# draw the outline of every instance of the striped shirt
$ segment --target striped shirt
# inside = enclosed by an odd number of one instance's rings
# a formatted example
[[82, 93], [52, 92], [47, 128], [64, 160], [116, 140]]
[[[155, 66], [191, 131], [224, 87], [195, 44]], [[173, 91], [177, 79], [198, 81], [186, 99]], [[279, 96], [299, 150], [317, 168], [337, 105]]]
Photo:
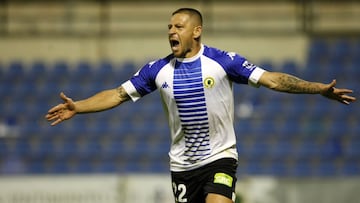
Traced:
[[234, 116], [234, 106], [232, 86], [233, 82], [241, 84], [250, 84], [256, 87], [258, 86], [258, 81], [264, 70], [250, 63], [243, 57], [237, 54], [223, 51], [203, 45], [198, 54], [193, 57], [189, 58], [180, 59], [170, 55], [162, 59], [147, 64], [129, 80], [122, 85], [133, 101], [135, 101], [145, 95], [158, 89], [161, 95], [163, 106], [169, 120], [169, 124], [171, 135], [171, 146], [169, 154], [170, 158], [170, 167], [171, 171], [185, 171], [194, 169], [202, 166], [221, 158], [232, 158], [237, 159], [236, 138], [233, 126]]

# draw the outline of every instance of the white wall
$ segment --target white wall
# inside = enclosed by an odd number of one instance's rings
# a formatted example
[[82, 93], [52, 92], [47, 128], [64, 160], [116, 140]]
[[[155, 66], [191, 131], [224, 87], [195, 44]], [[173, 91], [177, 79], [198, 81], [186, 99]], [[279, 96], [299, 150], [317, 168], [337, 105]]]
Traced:
[[[204, 25], [203, 42], [208, 45], [217, 47], [224, 50], [237, 52], [255, 63], [265, 59], [274, 61], [279, 63], [289, 58], [293, 59], [300, 63], [305, 60], [305, 56], [308, 39], [297, 31], [302, 24], [298, 16], [300, 5], [286, 2], [267, 3], [219, 2], [215, 1], [210, 3], [206, 2], [181, 2], [145, 3], [141, 5], [137, 3], [111, 2], [104, 7], [100, 4], [92, 3], [33, 3], [25, 4], [9, 3], [6, 12], [8, 16], [7, 30], [10, 36], [0, 38], [0, 63], [7, 63], [13, 60], [19, 59], [26, 62], [30, 62], [39, 59], [51, 62], [61, 59], [71, 62], [75, 62], [82, 59], [97, 61], [104, 58], [119, 62], [130, 59], [143, 63], [149, 60], [166, 56], [170, 51], [167, 39], [167, 25], [171, 12], [181, 7], [193, 7], [200, 10], [204, 17]], [[69, 37], [37, 37], [33, 38], [24, 36], [20, 37], [13, 37], [12, 34], [31, 33], [47, 33], [47, 31], [57, 31], [61, 33], [72, 31], [83, 33], [98, 33], [101, 27], [106, 27], [113, 35], [107, 38], [87, 37], [83, 38]], [[106, 13], [109, 20], [102, 24], [101, 13]], [[267, 35], [265, 34], [276, 30], [280, 35]], [[282, 31], [287, 32], [287, 35], [281, 35]], [[128, 33], [137, 33], [136, 37]], [[249, 31], [256, 36], [251, 37]], [[299, 33], [293, 35], [288, 33]]]
[[[84, 59], [95, 62], [101, 59], [109, 59], [115, 62], [121, 62], [125, 60], [134, 60], [140, 63], [153, 59], [163, 57], [170, 53], [169, 46], [165, 32], [164, 36], [158, 37], [142, 38], [138, 37], [130, 38], [112, 38], [108, 39], [86, 38], [81, 39], [69, 38], [4, 38], [0, 39], [0, 60], [4, 65], [13, 60], [19, 59], [29, 63], [39, 59], [49, 62], [62, 59], [71, 62], [75, 62], [79, 60]], [[300, 62], [304, 61], [307, 47], [307, 38], [300, 36], [257, 37], [241, 36], [224, 36], [220, 37], [210, 36], [204, 36], [203, 41], [205, 44], [229, 51], [233, 51], [243, 55], [255, 63], [265, 59], [269, 59], [279, 63], [286, 59], [290, 58]]]

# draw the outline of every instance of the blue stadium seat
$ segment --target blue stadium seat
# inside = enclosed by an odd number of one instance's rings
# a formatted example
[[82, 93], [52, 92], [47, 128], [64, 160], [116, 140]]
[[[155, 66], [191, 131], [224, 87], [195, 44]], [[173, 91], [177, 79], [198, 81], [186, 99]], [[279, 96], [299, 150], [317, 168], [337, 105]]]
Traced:
[[340, 139], [336, 137], [331, 139], [329, 135], [329, 139], [320, 146], [319, 145], [320, 150], [317, 156], [323, 160], [330, 160], [334, 159], [343, 155], [343, 148]]
[[345, 159], [345, 160], [342, 166], [341, 170], [341, 174], [347, 176], [358, 176], [360, 173], [360, 162], [359, 164], [358, 159]]
[[332, 49], [330, 49], [330, 53], [329, 54], [336, 60], [343, 61], [346, 59], [347, 59], [352, 56], [352, 49], [350, 40], [346, 39], [339, 39], [334, 42]]
[[119, 171], [119, 167], [115, 160], [110, 160], [112, 161], [104, 161], [99, 164], [94, 168], [94, 172], [99, 173], [117, 173]]
[[9, 154], [9, 149], [8, 149], [9, 147], [6, 141], [5, 143], [5, 140], [1, 139], [0, 139], [0, 159], [5, 157], [5, 156]]
[[118, 139], [113, 139], [107, 146], [106, 145], [102, 151], [102, 155], [100, 156], [107, 158], [112, 158], [116, 157], [120, 155], [129, 153], [127, 144], [125, 142]]
[[17, 139], [14, 150], [16, 151], [12, 152], [12, 153], [17, 155], [19, 156], [26, 157], [32, 151], [32, 147], [30, 143], [31, 140], [29, 139], [24, 138], [21, 138]]
[[46, 171], [47, 169], [47, 173], [54, 174], [65, 174], [70, 172], [70, 169], [68, 165], [67, 166], [67, 161], [62, 159], [54, 159], [51, 164], [52, 165], [47, 166]]
[[7, 78], [13, 81], [14, 81], [14, 79], [23, 77], [25, 73], [25, 69], [24, 65], [22, 61], [14, 60], [16, 61], [11, 61], [8, 68], [7, 67], [6, 78]]
[[30, 153], [32, 155], [30, 156], [42, 157], [46, 157], [50, 156], [54, 154], [55, 145], [52, 141], [50, 137], [49, 139], [45, 139], [41, 140], [41, 141], [37, 147], [33, 147]]
[[150, 173], [169, 173], [169, 164], [167, 160], [163, 161], [161, 161], [151, 162], [149, 167], [147, 168], [145, 172]]
[[272, 161], [269, 166], [268, 166], [266, 170], [268, 175], [277, 176], [275, 177], [280, 177], [287, 176], [289, 172], [288, 169], [288, 164], [287, 166], [286, 162], [280, 161]]
[[324, 39], [319, 38], [317, 39], [313, 39], [310, 43], [309, 49], [308, 52], [308, 64], [319, 64], [328, 59], [329, 54], [330, 50], [330, 46], [328, 41]]
[[290, 142], [292, 141], [284, 139], [280, 140], [282, 138], [278, 138], [277, 142], [272, 145], [270, 151], [267, 156], [273, 160], [284, 160], [290, 157], [294, 156], [294, 145]]
[[85, 159], [93, 157], [102, 153], [102, 147], [98, 140], [93, 139], [89, 140], [91, 139], [87, 140], [83, 143], [79, 145], [78, 146], [77, 156], [81, 157], [81, 158]]
[[26, 172], [30, 174], [42, 174], [46, 173], [45, 163], [42, 161], [36, 160], [32, 160], [27, 163], [27, 167]]
[[47, 77], [47, 75], [49, 71], [49, 67], [44, 61], [38, 60], [39, 61], [34, 61], [30, 66], [28, 74], [27, 74], [29, 79], [30, 77], [33, 81], [37, 81], [42, 80]]
[[59, 76], [64, 75], [68, 76], [70, 72], [70, 67], [69, 67], [70, 65], [65, 61], [56, 61], [55, 63], [54, 61], [53, 67], [50, 67], [51, 73], [52, 74], [55, 76]]
[[259, 159], [267, 156], [270, 152], [271, 151], [269, 143], [263, 140], [257, 140], [253, 145], [247, 152], [248, 154], [249, 152], [249, 157], [253, 159]]
[[115, 69], [115, 73], [117, 77], [117, 81], [123, 82], [129, 79], [142, 67], [137, 67], [137, 66], [134, 61], [129, 60], [122, 63], [119, 68]]
[[0, 62], [0, 83], [1, 85], [2, 80], [5, 76], [5, 70], [6, 72], [5, 68], [5, 64], [4, 66], [2, 62]]
[[62, 147], [60, 151], [55, 155], [60, 158], [63, 157], [68, 157], [66, 158], [77, 156], [79, 152], [79, 148], [78, 144], [77, 144], [75, 139], [69, 139], [64, 142]]
[[265, 168], [263, 164], [262, 165], [261, 161], [250, 161], [248, 162], [247, 162], [245, 167], [244, 169], [245, 171], [243, 172], [247, 175], [264, 175], [265, 173]]
[[115, 78], [114, 74], [114, 72], [115, 74], [113, 65], [110, 61], [102, 60], [95, 69], [94, 71], [95, 73], [96, 78], [97, 78], [104, 81], [108, 80], [112, 78]]
[[93, 70], [92, 64], [88, 61], [79, 61], [76, 65], [74, 71], [73, 69], [72, 74], [82, 77], [81, 76], [91, 75]]
[[92, 165], [90, 161], [85, 159], [85, 160], [80, 159], [76, 161], [75, 162], [70, 168], [71, 173], [82, 174], [92, 173], [95, 170]]
[[318, 166], [316, 168], [315, 166], [314, 174], [315, 176], [326, 177], [332, 177], [338, 174], [337, 168], [336, 167], [334, 163], [330, 160], [331, 161], [324, 161], [320, 162]]
[[[92, 83], [94, 75], [94, 71], [91, 63], [87, 61], [80, 61], [75, 65], [74, 70], [71, 71], [70, 83], [74, 86], [80, 85], [81, 86], [85, 86], [85, 83]], [[83, 90], [86, 90], [88, 88], [83, 88]]]
[[295, 75], [299, 75], [300, 68], [298, 64], [293, 60], [287, 60], [284, 62], [283, 63], [281, 67], [281, 71], [287, 73]]
[[292, 165], [292, 169], [289, 170], [289, 175], [293, 176], [294, 177], [310, 177], [314, 175], [313, 171], [313, 167], [310, 162], [301, 160], [300, 160], [296, 162], [295, 163], [293, 167]]
[[57, 85], [60, 85], [69, 80], [70, 76], [70, 68], [68, 63], [64, 61], [56, 61], [50, 68], [49, 74], [47, 79], [47, 83], [49, 84], [53, 83]]
[[310, 157], [316, 157], [320, 150], [320, 146], [311, 139], [307, 138], [307, 139], [304, 138], [298, 145], [294, 150], [295, 151], [295, 155], [297, 159], [307, 159]]
[[348, 144], [344, 149], [344, 155], [348, 158], [356, 159], [360, 159], [360, 139], [358, 138], [354, 138], [353, 140], [348, 143]]
[[287, 120], [284, 120], [282, 124], [278, 127], [279, 131], [278, 133], [279, 137], [294, 137], [298, 135], [301, 130], [300, 127], [300, 121], [301, 120], [293, 118], [296, 116], [284, 115], [284, 118], [287, 118]]
[[272, 61], [270, 60], [265, 60], [261, 61], [258, 65], [260, 67], [270, 71], [274, 71], [275, 69], [275, 67]]

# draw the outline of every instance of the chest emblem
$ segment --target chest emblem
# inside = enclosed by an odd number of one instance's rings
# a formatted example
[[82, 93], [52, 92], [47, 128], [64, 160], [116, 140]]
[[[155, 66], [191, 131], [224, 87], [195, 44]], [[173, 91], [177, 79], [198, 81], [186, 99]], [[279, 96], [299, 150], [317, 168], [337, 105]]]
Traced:
[[207, 88], [211, 88], [215, 85], [215, 81], [214, 78], [210, 77], [206, 77], [203, 82], [204, 83], [204, 87]]

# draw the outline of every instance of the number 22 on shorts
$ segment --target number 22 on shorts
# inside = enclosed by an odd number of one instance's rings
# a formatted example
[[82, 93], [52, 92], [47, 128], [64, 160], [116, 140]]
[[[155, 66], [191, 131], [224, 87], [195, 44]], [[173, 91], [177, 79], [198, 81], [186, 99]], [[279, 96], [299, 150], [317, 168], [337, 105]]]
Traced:
[[183, 184], [175, 185], [177, 184], [173, 182], [172, 184], [173, 188], [173, 190], [175, 198], [175, 202], [180, 203], [185, 203], [187, 202], [187, 198], [184, 197], [186, 193], [186, 186]]

